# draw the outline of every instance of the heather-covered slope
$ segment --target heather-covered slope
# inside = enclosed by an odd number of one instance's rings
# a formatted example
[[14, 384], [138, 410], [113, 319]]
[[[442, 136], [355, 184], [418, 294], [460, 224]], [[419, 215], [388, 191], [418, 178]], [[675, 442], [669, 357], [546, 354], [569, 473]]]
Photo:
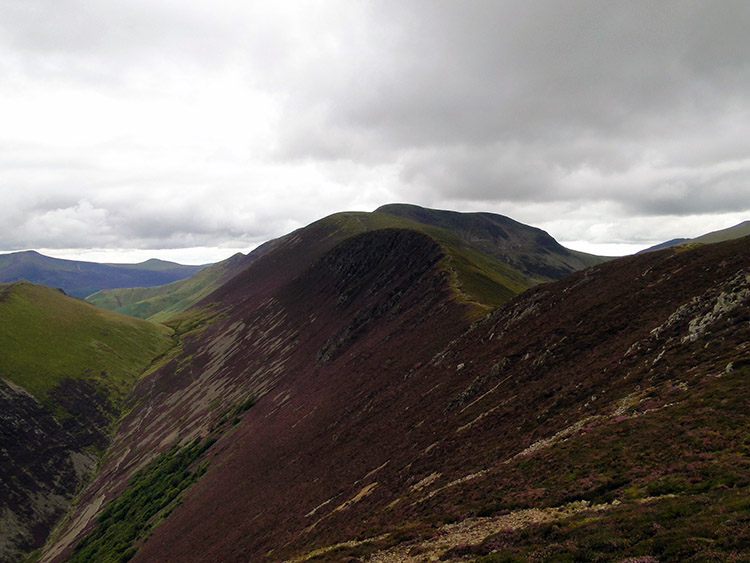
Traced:
[[102, 264], [90, 262], [58, 259], [45, 256], [34, 251], [25, 251], [0, 255], [0, 282], [8, 282], [24, 280], [54, 288], [60, 288], [70, 295], [82, 298], [104, 288], [111, 288], [161, 285], [188, 277], [201, 270], [202, 266], [189, 266], [154, 259], [138, 264]]
[[[183, 354], [140, 382], [102, 471], [82, 495], [74, 515], [44, 552], [42, 561], [61, 560], [82, 537], [90, 537], [83, 548], [134, 554], [134, 561], [252, 561], [315, 557], [321, 560], [407, 561], [435, 555], [455, 559], [620, 560], [632, 556], [674, 561], [697, 557], [742, 560], [747, 554], [748, 437], [750, 309], [750, 245], [747, 239], [681, 251], [670, 250], [620, 259], [529, 290], [469, 328], [468, 321], [476, 307], [457, 290], [454, 261], [436, 238], [408, 229], [386, 229], [341, 236], [353, 223], [339, 216], [340, 225], [323, 220], [294, 235], [214, 293], [203, 309], [190, 311], [175, 325], [185, 333]], [[192, 484], [137, 526], [136, 535], [95, 526], [97, 513], [119, 494], [135, 495], [141, 485], [167, 479], [161, 456], [201, 451], [183, 473]]]
[[106, 447], [113, 423], [119, 414], [123, 398], [129, 393], [136, 379], [154, 359], [172, 346], [171, 329], [101, 310], [49, 288], [24, 282], [0, 284], [0, 458], [0, 561], [13, 560], [16, 554], [41, 546], [53, 524], [67, 509], [74, 494], [94, 467], [100, 451]]
[[[331, 232], [327, 226], [317, 224], [262, 259], [211, 297], [221, 315], [183, 337], [184, 354], [141, 381], [132, 398], [134, 410], [124, 419], [104, 467], [94, 483], [85, 490], [73, 517], [42, 560], [48, 560], [70, 548], [82, 530], [91, 529], [98, 508], [170, 444], [190, 444], [194, 439], [210, 436], [218, 440], [208, 451], [209, 471], [154, 533], [169, 522], [192, 526], [176, 516], [188, 504], [195, 489], [223, 497], [226, 484], [236, 490], [222, 503], [223, 518], [234, 518], [252, 506], [274, 506], [274, 515], [263, 527], [283, 526], [289, 518], [302, 523], [303, 515], [291, 516], [289, 509], [295, 498], [278, 499], [277, 490], [296, 480], [295, 464], [274, 468], [270, 458], [302, 455], [315, 459], [321, 472], [328, 466], [314, 437], [332, 423], [348, 434], [348, 416], [367, 413], [351, 409], [373, 383], [388, 381], [412, 368], [419, 358], [425, 362], [468, 324], [468, 313], [475, 305], [464, 304], [451, 286], [450, 273], [444, 269], [445, 254], [435, 241], [415, 231], [386, 229], [350, 237], [326, 251]], [[233, 548], [234, 536], [245, 535], [255, 547], [264, 545], [269, 538], [248, 535], [255, 524], [244, 518], [229, 536], [215, 538], [216, 560], [222, 560]], [[265, 475], [272, 469], [272, 479], [258, 490], [230, 485], [235, 463], [247, 464]], [[340, 371], [339, 363], [354, 353], [373, 356], [374, 363], [357, 361], [351, 370]], [[341, 475], [321, 475], [323, 488], [336, 485]], [[323, 255], [311, 263], [311, 255], [323, 245]], [[381, 355], [386, 348], [393, 359], [383, 365]], [[412, 354], [415, 338], [426, 344]], [[181, 327], [187, 327], [195, 317], [183, 317]], [[211, 476], [210, 468], [230, 464]], [[331, 388], [342, 390], [340, 394], [329, 393]], [[209, 477], [218, 487], [207, 485]]]

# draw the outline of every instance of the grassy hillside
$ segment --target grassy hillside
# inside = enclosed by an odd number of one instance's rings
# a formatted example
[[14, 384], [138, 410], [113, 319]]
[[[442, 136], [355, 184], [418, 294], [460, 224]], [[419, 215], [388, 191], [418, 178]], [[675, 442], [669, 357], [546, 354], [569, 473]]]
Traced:
[[230, 273], [245, 257], [241, 253], [230, 258], [207, 267], [191, 277], [164, 285], [152, 287], [120, 288], [100, 291], [87, 297], [87, 301], [101, 308], [156, 322], [162, 322], [182, 312], [202, 299], [215, 290]]
[[0, 363], [0, 371], [4, 378], [18, 385], [43, 402], [48, 402], [51, 391], [67, 378], [89, 380], [106, 391], [111, 398], [120, 399], [129, 391], [134, 381], [150, 364], [155, 357], [161, 354], [172, 345], [170, 328], [102, 310], [80, 300], [68, 297], [56, 290], [26, 282], [0, 285]]
[[744, 237], [750, 235], [750, 222], [749, 220], [729, 228], [711, 232], [692, 239], [684, 238], [676, 238], [656, 245], [639, 252], [642, 253], [654, 251], [675, 246], [681, 246], [690, 247], [696, 244], [709, 244], [728, 241]]
[[89, 477], [110, 440], [114, 424], [121, 414], [124, 398], [151, 363], [173, 345], [172, 330], [166, 327], [102, 310], [81, 300], [69, 297], [57, 290], [27, 282], [0, 284], [0, 457], [0, 561], [19, 561], [25, 553], [40, 547], [52, 527], [68, 510], [75, 494]]
[[746, 221], [744, 222], [729, 228], [711, 232], [691, 240], [690, 242], [695, 242], [707, 244], [732, 240], [750, 235], [750, 221]]

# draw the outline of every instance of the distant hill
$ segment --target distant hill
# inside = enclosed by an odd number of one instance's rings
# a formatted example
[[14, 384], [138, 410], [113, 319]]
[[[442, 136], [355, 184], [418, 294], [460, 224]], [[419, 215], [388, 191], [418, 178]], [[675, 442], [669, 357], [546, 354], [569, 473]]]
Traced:
[[205, 266], [193, 266], [153, 259], [137, 264], [103, 264], [91, 262], [59, 259], [46, 256], [34, 251], [24, 251], [0, 255], [0, 282], [8, 282], [24, 280], [50, 287], [63, 289], [67, 294], [81, 298], [85, 297], [99, 290], [107, 288], [149, 286], [160, 285], [188, 277], [201, 270]]
[[692, 239], [684, 238], [676, 238], [668, 241], [663, 242], [643, 250], [639, 251], [638, 254], [643, 253], [655, 251], [675, 246], [689, 241]]
[[199, 302], [231, 278], [282, 242], [286, 237], [282, 237], [265, 243], [246, 255], [238, 253], [228, 259], [208, 266], [190, 277], [167, 284], [151, 287], [141, 287], [106, 289], [87, 296], [86, 300], [98, 307], [156, 322], [164, 322]]
[[750, 221], [745, 221], [732, 227], [708, 233], [692, 239], [686, 238], [676, 238], [656, 245], [639, 252], [649, 252], [679, 245], [696, 243], [701, 244], [707, 244], [737, 239], [750, 235]]
[[732, 240], [750, 235], [750, 221], [744, 221], [744, 222], [729, 228], [711, 232], [693, 239], [692, 242], [707, 244]]
[[230, 258], [207, 267], [189, 277], [163, 285], [151, 287], [118, 288], [101, 290], [86, 297], [87, 301], [99, 307], [113, 311], [157, 322], [161, 322], [183, 311], [199, 301], [221, 285], [243, 261], [244, 255], [239, 253]]
[[73, 495], [90, 475], [107, 445], [127, 395], [137, 379], [157, 357], [173, 346], [172, 331], [166, 327], [102, 310], [51, 288], [26, 282], [0, 283], [0, 469], [0, 561], [16, 560], [9, 555], [36, 547], [54, 523], [67, 509]]

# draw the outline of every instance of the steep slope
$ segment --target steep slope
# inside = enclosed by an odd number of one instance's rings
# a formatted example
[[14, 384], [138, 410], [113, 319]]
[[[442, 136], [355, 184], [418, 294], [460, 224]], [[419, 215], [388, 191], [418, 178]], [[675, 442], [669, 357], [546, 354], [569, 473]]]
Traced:
[[199, 271], [203, 266], [188, 266], [154, 259], [138, 264], [102, 264], [90, 262], [58, 259], [45, 256], [34, 251], [26, 251], [0, 255], [0, 282], [9, 282], [23, 280], [56, 288], [60, 288], [70, 295], [82, 298], [104, 288], [147, 286], [160, 285], [188, 277]]
[[[676, 561], [698, 556], [741, 560], [748, 541], [745, 516], [748, 487], [747, 424], [750, 323], [750, 247], [748, 239], [682, 251], [669, 250], [617, 260], [529, 290], [469, 327], [475, 305], [456, 289], [452, 258], [438, 239], [412, 229], [386, 228], [343, 236], [356, 228], [351, 216], [336, 217], [301, 230], [214, 293], [200, 309], [189, 311], [175, 326], [184, 331], [184, 353], [140, 382], [101, 473], [80, 497], [75, 513], [40, 559], [59, 562], [78, 544], [80, 553], [134, 554], [134, 561], [253, 561], [316, 557], [320, 560], [357, 560], [372, 552], [376, 561], [402, 561], [432, 556], [470, 560], [493, 551], [540, 560], [608, 560], [638, 555]], [[190, 483], [128, 535], [108, 516], [97, 523], [96, 514], [118, 514], [117, 496], [129, 497], [161, 470], [164, 455], [185, 455]]]
[[692, 239], [684, 238], [677, 238], [651, 247], [639, 252], [648, 252], [679, 245], [702, 244], [708, 244], [727, 241], [745, 237], [750, 235], [750, 221], [745, 221], [732, 227], [711, 232]]
[[[186, 445], [197, 437], [213, 436], [219, 440], [208, 452], [231, 445], [237, 432], [251, 432], [252, 440], [271, 441], [286, 452], [299, 451], [321, 425], [328, 426], [350, 410], [351, 393], [361, 402], [360, 388], [346, 384], [356, 377], [371, 379], [372, 367], [356, 366], [357, 374], [341, 371], [338, 364], [353, 351], [369, 350], [368, 355], [378, 356], [388, 347], [393, 358], [386, 366], [377, 359], [383, 381], [410, 369], [418, 356], [425, 361], [465, 327], [476, 305], [464, 301], [451, 285], [451, 274], [444, 268], [447, 258], [438, 242], [413, 230], [383, 229], [352, 236], [337, 236], [335, 224], [325, 222], [314, 224], [287, 241], [210, 297], [216, 315], [195, 332], [183, 335], [184, 354], [143, 380], [131, 400], [135, 407], [123, 422], [99, 478], [83, 492], [76, 513], [43, 560], [65, 552], [93, 522], [97, 507], [124, 487], [138, 469], [146, 467], [158, 453], [174, 443]], [[291, 478], [283, 471], [277, 471], [275, 484], [264, 486], [263, 494], [246, 490], [255, 500], [239, 495], [224, 507], [233, 514], [247, 501], [268, 504], [275, 495], [274, 488]], [[289, 418], [304, 418], [301, 434], [288, 432]], [[412, 336], [429, 343], [416, 355], [411, 354]], [[235, 454], [225, 451], [226, 460], [256, 456], [243, 449]], [[326, 392], [331, 382], [348, 393], [335, 397]], [[246, 413], [242, 408], [252, 396], [258, 403]], [[243, 426], [251, 418], [260, 423], [254, 430]], [[181, 327], [189, 324], [194, 311], [179, 321]], [[231, 543], [217, 541], [217, 549], [231, 548]], [[296, 386], [294, 401], [285, 392]], [[261, 423], [271, 413], [270, 424]], [[257, 467], [263, 456], [251, 462]]]
[[693, 242], [707, 244], [726, 241], [749, 236], [750, 234], [750, 221], [745, 221], [737, 225], [717, 231], [711, 232], [691, 240]]
[[150, 365], [151, 361], [172, 346], [171, 329], [101, 310], [49, 288], [24, 282], [0, 285], [0, 452], [1, 475], [0, 484], [0, 560], [13, 560], [13, 555], [41, 546], [53, 523], [67, 510], [73, 495], [96, 465], [98, 454], [106, 445], [124, 398], [130, 391], [137, 377]]

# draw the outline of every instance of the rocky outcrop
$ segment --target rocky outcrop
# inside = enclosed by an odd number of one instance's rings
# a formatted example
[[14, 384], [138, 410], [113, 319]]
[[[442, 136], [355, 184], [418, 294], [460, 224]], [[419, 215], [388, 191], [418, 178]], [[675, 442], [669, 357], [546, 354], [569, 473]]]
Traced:
[[45, 407], [22, 389], [5, 380], [0, 380], [0, 486], [0, 561], [15, 561], [23, 554], [41, 546], [55, 522], [69, 509], [70, 502], [85, 478], [96, 467], [96, 460], [79, 437], [65, 429]]

